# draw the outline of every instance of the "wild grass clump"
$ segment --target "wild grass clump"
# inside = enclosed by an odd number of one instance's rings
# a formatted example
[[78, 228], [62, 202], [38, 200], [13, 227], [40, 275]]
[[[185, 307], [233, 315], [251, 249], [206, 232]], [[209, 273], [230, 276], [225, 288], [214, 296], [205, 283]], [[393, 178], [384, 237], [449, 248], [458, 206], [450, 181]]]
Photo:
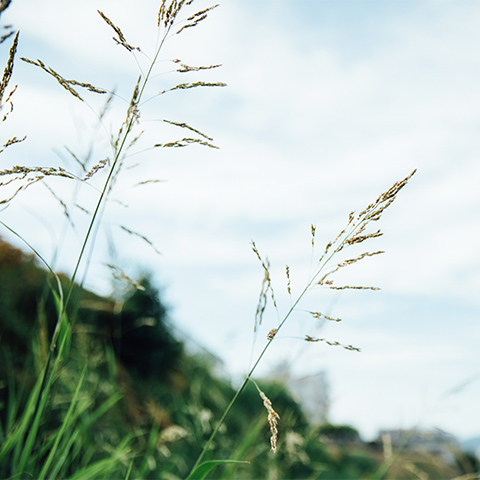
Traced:
[[[365, 252], [350, 258], [343, 259], [335, 264], [334, 260], [354, 245], [363, 244], [371, 239], [377, 238], [383, 235], [380, 229], [373, 231], [368, 231], [369, 226], [379, 221], [385, 211], [396, 199], [400, 191], [404, 188], [415, 172], [414, 170], [410, 175], [395, 183], [386, 191], [359, 213], [353, 211], [349, 214], [347, 224], [332, 241], [327, 243], [321, 255], [318, 259], [316, 268], [303, 289], [296, 298], [292, 299], [292, 304], [279, 322], [278, 326], [268, 333], [264, 347], [229, 404], [208, 441], [201, 452], [192, 470], [192, 476], [206, 456], [213, 440], [238, 398], [249, 382], [253, 382], [252, 377], [257, 367], [268, 349], [275, 340], [282, 328], [292, 315], [299, 307], [301, 302], [308, 293], [319, 288], [328, 289], [347, 289], [380, 290], [374, 286], [352, 285], [335, 285], [334, 274], [339, 270], [376, 255], [384, 253], [383, 251]], [[270, 297], [274, 308], [278, 310], [272, 283], [269, 260], [262, 257], [255, 243], [252, 241], [252, 249], [261, 264], [264, 276], [261, 291], [254, 322], [254, 331], [257, 331], [262, 322], [268, 299]], [[277, 452], [278, 425], [279, 416], [264, 393], [259, 391], [269, 414], [268, 419], [272, 434], [271, 441], [272, 451]], [[344, 345], [336, 341], [313, 337], [305, 333], [305, 342], [323, 342], [331, 346], [340, 346], [347, 350], [359, 352], [360, 348], [349, 345]], [[331, 321], [340, 322], [340, 318], [333, 318], [318, 312], [309, 312], [315, 318], [324, 318]], [[292, 296], [290, 284], [291, 276], [291, 267], [286, 267], [287, 291]], [[311, 226], [312, 247], [315, 247], [315, 226]]]
[[[56, 324], [47, 349], [44, 353], [44, 363], [21, 411], [18, 407], [14, 385], [10, 385], [9, 409], [7, 413], [8, 422], [1, 426], [0, 473], [1, 477], [64, 478], [93, 478], [115, 476], [130, 476], [133, 458], [128, 446], [131, 438], [124, 438], [109, 456], [87, 455], [82, 451], [82, 460], [78, 462], [79, 447], [91, 424], [105, 412], [104, 405], [119, 401], [116, 393], [97, 409], [92, 409], [88, 401], [83, 401], [88, 369], [86, 360], [77, 381], [66, 394], [70, 405], [53, 434], [44, 428], [45, 418], [52, 415], [54, 391], [68, 375], [65, 367], [70, 352], [78, 302], [74, 294], [80, 266], [85, 264], [87, 270], [94, 247], [98, 228], [107, 203], [114, 192], [116, 181], [127, 167], [127, 152], [137, 144], [143, 132], [140, 128], [141, 111], [144, 103], [174, 90], [226, 86], [221, 82], [205, 82], [201, 79], [188, 83], [181, 82], [169, 88], [162, 88], [160, 94], [145, 98], [165, 42], [188, 28], [197, 27], [217, 5], [197, 10], [192, 0], [162, 0], [157, 18], [152, 19], [152, 27], [157, 29], [157, 42], [152, 58], [145, 55], [140, 47], [134, 46], [126, 39], [120, 27], [102, 11], [98, 11], [99, 16], [114, 33], [113, 40], [135, 58], [135, 63], [147, 59], [147, 65], [133, 83], [130, 100], [126, 104], [125, 115], [116, 132], [109, 135], [110, 152], [106, 157], [95, 160], [88, 157], [83, 160], [72, 154], [79, 166], [79, 171], [67, 170], [59, 166], [37, 166], [13, 165], [0, 171], [0, 206], [7, 207], [29, 187], [43, 182], [60, 203], [64, 213], [72, 224], [67, 203], [45, 182], [54, 177], [80, 185], [104, 174], [93, 211], [81, 207], [90, 217], [69, 282], [62, 282], [51, 266], [26, 239], [24, 232], [18, 232], [0, 220], [2, 225], [26, 244], [48, 268], [55, 280], [51, 287], [57, 313]], [[103, 110], [95, 116], [105, 129], [104, 117], [115, 95], [113, 91], [95, 86], [91, 83], [68, 78], [42, 60], [22, 57], [22, 61], [45, 72], [78, 101], [88, 103], [88, 95], [106, 95], [107, 99]], [[12, 97], [17, 87], [7, 91], [12, 78], [19, 37], [17, 31], [12, 44], [0, 87], [0, 105], [4, 122], [13, 111]], [[191, 135], [167, 142], [150, 144], [146, 149], [154, 149], [195, 145], [217, 148], [212, 142], [212, 138], [184, 122], [169, 122], [180, 129], [187, 129]], [[179, 73], [198, 75], [219, 65], [192, 67], [180, 62], [177, 69]], [[116, 276], [142, 289], [119, 267], [108, 265]], [[147, 237], [124, 226], [124, 232], [136, 236], [157, 250]], [[14, 137], [3, 142], [2, 151], [27, 139]], [[74, 197], [73, 205], [82, 203]]]
[[[262, 350], [251, 366], [241, 386], [235, 391], [227, 388], [230, 401], [220, 394], [210, 409], [204, 409], [205, 399], [185, 414], [178, 423], [167, 424], [164, 410], [150, 404], [145, 406], [155, 421], [149, 431], [114, 434], [104, 442], [90, 438], [96, 423], [122, 398], [117, 390], [102, 391], [101, 382], [93, 373], [87, 357], [70, 363], [72, 348], [77, 356], [81, 350], [76, 342], [75, 327], [88, 268], [106, 206], [111, 202], [118, 182], [131, 166], [131, 150], [141, 148], [134, 153], [192, 147], [218, 148], [211, 136], [186, 122], [161, 119], [163, 123], [175, 127], [179, 133], [177, 137], [144, 145], [142, 111], [146, 102], [153, 102], [174, 91], [227, 86], [222, 82], [205, 81], [201, 77], [203, 72], [219, 68], [219, 64], [189, 66], [178, 59], [171, 59], [176, 74], [197, 76], [191, 82], [181, 81], [170, 86], [160, 84], [156, 75], [165, 43], [188, 29], [198, 27], [219, 5], [196, 9], [194, 0], [162, 0], [152, 24], [158, 38], [152, 57], [126, 37], [111, 15], [99, 10], [98, 14], [113, 37], [114, 42], [143, 67], [132, 81], [129, 99], [124, 101], [124, 113], [114, 130], [108, 132], [109, 151], [105, 155], [81, 158], [70, 152], [76, 163], [76, 169], [66, 169], [60, 166], [40, 166], [10, 165], [0, 170], [0, 206], [7, 208], [16, 198], [33, 185], [44, 184], [61, 206], [70, 226], [76, 226], [70, 212], [76, 207], [89, 217], [82, 235], [82, 241], [69, 279], [61, 278], [28, 240], [23, 232], [18, 232], [0, 220], [0, 224], [25, 243], [51, 273], [50, 294], [55, 310], [53, 331], [43, 328], [40, 342], [35, 343], [37, 376], [25, 389], [26, 394], [21, 396], [11, 375], [5, 424], [0, 425], [0, 476], [43, 478], [145, 478], [157, 470], [156, 458], [162, 458], [167, 464], [174, 456], [167, 446], [177, 440], [189, 446], [188, 457], [178, 460], [178, 472], [190, 479], [203, 478], [215, 467], [222, 465], [230, 475], [234, 467], [244, 463], [243, 457], [265, 424], [264, 411], [261, 420], [252, 417], [250, 432], [232, 453], [234, 458], [217, 460], [210, 458], [215, 450], [228, 457], [224, 449], [213, 443], [224, 434], [227, 418], [234, 407], [241, 408], [240, 394], [248, 395], [266, 409], [269, 434], [269, 448], [273, 454], [284, 455], [291, 464], [308, 461], [308, 451], [325, 453], [317, 444], [301, 447], [307, 441], [292, 430], [293, 409], [282, 411], [275, 405], [275, 398], [261, 382], [253, 381], [253, 375], [266, 352], [307, 295], [315, 289], [345, 290], [349, 289], [378, 290], [377, 286], [336, 284], [335, 272], [385, 252], [368, 250], [360, 254], [348, 254], [350, 249], [383, 235], [379, 229], [369, 230], [382, 216], [411, 178], [414, 172], [392, 186], [359, 213], [351, 212], [345, 226], [316, 259], [316, 267], [300, 292], [294, 295], [290, 282], [296, 271], [286, 266], [286, 288], [292, 304], [279, 318], [278, 325], [268, 333]], [[122, 101], [114, 91], [87, 82], [67, 78], [43, 61], [21, 57], [22, 61], [51, 77], [70, 95], [87, 106], [91, 95], [105, 96], [105, 103], [96, 117], [103, 130], [113, 101]], [[279, 311], [273, 286], [270, 263], [252, 241], [252, 248], [262, 267], [263, 279], [254, 321], [254, 331], [258, 333], [268, 302]], [[12, 44], [0, 87], [0, 104], [4, 121], [13, 111], [12, 97], [17, 87], [9, 90], [19, 39], [18, 31]], [[149, 285], [139, 282], [117, 265], [106, 263], [114, 278], [133, 287], [137, 299], [147, 294]], [[48, 182], [53, 179], [75, 185], [77, 194], [70, 203], [66, 202]], [[157, 254], [161, 254], [155, 243], [141, 233], [121, 224], [120, 230], [139, 239]], [[357, 352], [360, 348], [305, 334], [304, 342], [323, 343]], [[93, 188], [96, 198], [92, 208], [82, 207], [82, 187]], [[102, 367], [111, 372], [117, 369], [111, 349], [105, 349]], [[155, 315], [131, 319], [133, 325], [144, 327], [154, 325]], [[185, 389], [200, 399], [202, 387], [194, 378]], [[2, 151], [26, 140], [25, 135], [4, 140]], [[318, 311], [309, 311], [310, 316], [334, 322], [341, 321]], [[132, 444], [141, 437], [144, 443], [143, 457], [139, 458]], [[113, 309], [116, 315], [128, 316], [128, 311], [120, 300]], [[312, 251], [317, 240], [316, 227], [310, 227]], [[135, 185], [161, 182], [156, 179], [146, 178]], [[103, 392], [103, 397], [92, 398], [88, 391]], [[251, 382], [255, 388], [255, 398], [246, 389]], [[233, 430], [240, 427], [233, 420], [227, 425]], [[62, 396], [66, 401], [63, 409], [57, 407]], [[199, 455], [194, 462], [190, 452], [196, 449]], [[269, 476], [273, 470], [264, 470], [260, 474]], [[187, 432], [196, 432], [192, 440]], [[264, 446], [257, 451], [265, 455]], [[285, 445], [285, 452], [281, 452], [280, 444]], [[84, 276], [79, 280], [82, 266]]]

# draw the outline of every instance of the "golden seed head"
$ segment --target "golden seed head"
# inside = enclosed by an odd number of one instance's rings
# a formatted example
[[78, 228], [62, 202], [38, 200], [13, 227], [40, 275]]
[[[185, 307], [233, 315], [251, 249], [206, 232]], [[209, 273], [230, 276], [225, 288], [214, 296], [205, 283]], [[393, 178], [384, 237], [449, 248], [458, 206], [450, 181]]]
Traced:
[[278, 435], [278, 431], [277, 424], [280, 417], [274, 409], [271, 402], [265, 394], [258, 388], [260, 396], [263, 400], [264, 405], [267, 410], [268, 414], [268, 422], [270, 427], [271, 435], [270, 441], [271, 447], [271, 451], [276, 452], [277, 446]]

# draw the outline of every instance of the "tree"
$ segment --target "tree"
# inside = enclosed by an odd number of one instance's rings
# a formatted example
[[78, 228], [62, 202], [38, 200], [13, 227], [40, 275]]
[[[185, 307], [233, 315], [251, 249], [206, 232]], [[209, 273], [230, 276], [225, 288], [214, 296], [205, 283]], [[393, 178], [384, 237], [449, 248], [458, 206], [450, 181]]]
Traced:
[[174, 365], [182, 350], [182, 344], [174, 338], [167, 324], [167, 310], [164, 304], [159, 300], [159, 291], [152, 286], [150, 279], [146, 277], [139, 282], [143, 289], [135, 289], [125, 301], [122, 310], [114, 320], [113, 329], [114, 348], [117, 355], [127, 368], [134, 370], [143, 377], [163, 377], [168, 370]]

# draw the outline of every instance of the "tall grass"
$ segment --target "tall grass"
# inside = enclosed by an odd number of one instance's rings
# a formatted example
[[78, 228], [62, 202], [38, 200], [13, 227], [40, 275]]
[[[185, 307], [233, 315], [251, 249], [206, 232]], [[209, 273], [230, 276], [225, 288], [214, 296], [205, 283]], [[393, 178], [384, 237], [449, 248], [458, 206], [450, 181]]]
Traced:
[[[15, 165], [0, 172], [1, 187], [8, 192], [0, 202], [5, 207], [34, 184], [56, 177], [72, 182], [89, 183], [93, 177], [104, 176], [93, 211], [89, 213], [90, 219], [69, 282], [64, 287], [50, 265], [25, 238], [23, 232], [17, 232], [0, 220], [1, 224], [25, 243], [49, 269], [56, 281], [52, 287], [57, 313], [57, 320], [44, 365], [22, 412], [18, 411], [14, 384], [10, 385], [8, 421], [2, 428], [2, 445], [0, 451], [1, 476], [44, 478], [95, 478], [118, 474], [118, 463], [125, 463], [126, 477], [132, 468], [128, 460], [128, 438], [124, 439], [110, 456], [94, 462], [85, 461], [85, 457], [77, 464], [73, 452], [82, 441], [82, 435], [88, 434], [88, 426], [119, 399], [115, 393], [96, 409], [89, 409], [90, 404], [79, 401], [86, 372], [84, 368], [71, 394], [70, 405], [55, 435], [47, 441], [41, 434], [41, 422], [51, 409], [52, 390], [62, 364], [69, 356], [75, 307], [71, 304], [80, 266], [89, 264], [88, 252], [93, 252], [96, 238], [96, 232], [101, 221], [107, 199], [111, 196], [115, 182], [124, 170], [127, 151], [137, 142], [141, 134], [138, 129], [141, 107], [147, 101], [145, 97], [160, 55], [168, 38], [180, 35], [185, 29], [197, 27], [217, 5], [196, 10], [192, 0], [162, 0], [157, 17], [151, 21], [157, 29], [157, 44], [145, 70], [138, 77], [132, 88], [131, 98], [127, 105], [124, 119], [110, 139], [111, 154], [93, 165], [87, 163], [89, 159], [80, 162], [80, 173], [68, 171], [61, 167], [32, 167]], [[110, 103], [115, 94], [86, 82], [68, 79], [42, 61], [22, 57], [21, 60], [42, 70], [79, 101], [86, 102], [85, 94], [109, 95], [105, 107]], [[4, 122], [13, 110], [12, 98], [16, 88], [8, 90], [13, 71], [19, 39], [18, 31], [12, 44], [0, 87], [0, 102]], [[196, 145], [216, 148], [210, 137], [188, 124], [168, 121], [173, 125], [190, 133], [170, 142], [151, 145], [150, 148], [172, 148]], [[113, 40], [135, 58], [144, 53], [141, 49], [128, 43], [121, 29], [102, 11], [97, 12], [114, 35]], [[180, 83], [161, 92], [166, 93], [173, 90], [226, 86], [220, 82], [205, 82], [201, 80], [189, 83]], [[218, 65], [191, 66], [175, 61], [176, 71], [184, 73], [197, 73], [219, 67]], [[25, 139], [14, 137], [5, 141], [3, 149], [9, 148]], [[146, 237], [125, 227], [126, 233], [135, 234], [151, 245]], [[56, 196], [68, 216], [67, 205]], [[123, 279], [129, 280], [128, 276], [116, 267]], [[101, 123], [104, 112], [100, 112], [98, 118]]]
[[[257, 367], [278, 333], [288, 320], [294, 311], [298, 309], [303, 298], [311, 291], [318, 288], [325, 288], [337, 290], [349, 289], [378, 290], [378, 287], [357, 285], [336, 285], [332, 276], [339, 270], [376, 255], [384, 253], [383, 251], [365, 252], [350, 258], [343, 258], [339, 263], [331, 264], [351, 246], [362, 244], [370, 239], [377, 238], [384, 234], [378, 229], [370, 233], [367, 229], [371, 224], [379, 221], [385, 210], [394, 202], [402, 188], [406, 185], [415, 172], [414, 171], [402, 180], [397, 182], [359, 213], [351, 212], [346, 225], [332, 241], [328, 242], [318, 261], [316, 269], [301, 292], [293, 301], [292, 305], [287, 311], [276, 328], [269, 332], [264, 347], [229, 404], [196, 461], [191, 474], [193, 479], [195, 469], [199, 467], [218, 431], [240, 395], [250, 381]], [[269, 292], [273, 302], [276, 307], [275, 295], [272, 286], [269, 262], [263, 259], [254, 242], [251, 247], [264, 269], [264, 281], [257, 312], [255, 328], [261, 324]], [[275, 453], [278, 433], [277, 424], [279, 416], [273, 409], [271, 403], [263, 392], [259, 390], [260, 396], [263, 400], [268, 413], [268, 420], [271, 430], [271, 450]], [[305, 334], [305, 342], [324, 342], [333, 346], [340, 346], [348, 350], [360, 350], [352, 345], [342, 345], [338, 342], [314, 337]], [[340, 321], [318, 312], [309, 312], [316, 318], [322, 317], [331, 321]], [[315, 228], [312, 224], [312, 247], [315, 241]], [[289, 267], [286, 271], [286, 280], [289, 284], [290, 276]], [[290, 296], [292, 291], [287, 286]]]
[[[155, 73], [166, 42], [203, 22], [219, 5], [196, 9], [193, 0], [162, 0], [157, 14], [151, 25], [157, 29], [157, 42], [150, 59], [145, 55], [143, 49], [132, 44], [108, 13], [97, 11], [112, 35], [113, 40], [139, 63], [147, 58], [147, 64], [131, 87], [131, 95], [125, 106], [124, 118], [110, 138], [110, 155], [98, 161], [79, 160], [79, 171], [71, 171], [55, 166], [12, 166], [0, 172], [1, 186], [7, 192], [0, 204], [6, 207], [33, 185], [56, 178], [66, 182], [89, 183], [93, 178], [101, 180], [94, 208], [88, 212], [89, 218], [69, 281], [62, 283], [52, 267], [27, 240], [23, 232], [17, 232], [0, 220], [4, 227], [19, 238], [45, 265], [54, 279], [51, 290], [54, 297], [57, 315], [56, 324], [41, 370], [22, 408], [13, 378], [9, 390], [7, 422], [1, 426], [0, 473], [1, 477], [62, 478], [128, 478], [133, 472], [140, 479], [149, 475], [148, 458], [154, 456], [155, 446], [161, 434], [159, 424], [150, 431], [145, 459], [134, 470], [135, 455], [130, 446], [134, 434], [126, 434], [111, 451], [100, 454], [87, 448], [90, 427], [121, 398], [115, 391], [102, 402], [93, 406], [88, 396], [83, 396], [86, 381], [92, 389], [87, 362], [79, 368], [78, 381], [72, 385], [65, 378], [68, 372], [66, 365], [72, 341], [72, 329], [75, 319], [75, 287], [82, 266], [87, 271], [107, 202], [111, 196], [118, 178], [125, 173], [128, 150], [141, 141], [141, 110], [146, 101], [155, 101], [156, 96], [149, 96], [149, 87], [158, 83]], [[253, 379], [255, 371], [278, 334], [309, 292], [315, 289], [379, 289], [372, 286], [335, 284], [334, 273], [384, 251], [368, 251], [352, 256], [347, 254], [350, 249], [382, 235], [380, 230], [368, 231], [369, 227], [378, 221], [412, 176], [413, 172], [402, 180], [397, 182], [359, 213], [350, 212], [346, 225], [332, 241], [327, 243], [313, 273], [298, 296], [293, 297], [290, 287], [290, 268], [286, 269], [286, 284], [292, 299], [291, 306], [283, 315], [276, 328], [269, 332], [262, 350], [254, 362], [240, 387], [233, 395], [195, 460], [191, 462], [190, 479], [203, 478], [215, 467], [227, 463], [234, 464], [242, 460], [212, 459], [212, 446], [227, 417], [250, 382], [258, 393], [258, 402], [264, 405], [270, 432], [270, 448], [275, 453], [282, 419], [269, 397]], [[90, 95], [106, 95], [105, 110], [117, 96], [114, 92], [87, 82], [68, 79], [41, 60], [22, 57], [23, 61], [48, 75], [79, 102], [87, 103]], [[194, 146], [217, 148], [210, 136], [187, 123], [163, 120], [186, 134], [170, 141], [148, 145], [147, 149], [167, 149]], [[201, 79], [202, 71], [217, 69], [219, 65], [187, 65], [178, 60], [173, 60], [176, 72], [199, 75], [193, 82], [182, 82], [160, 91], [160, 95], [179, 90], [226, 86], [221, 82], [208, 82]], [[3, 121], [9, 115], [15, 90], [10, 88], [18, 43], [21, 39], [17, 31], [13, 41], [0, 88]], [[253, 242], [252, 249], [262, 266], [264, 278], [255, 320], [255, 328], [261, 325], [267, 301], [271, 298], [276, 308], [269, 264]], [[53, 434], [44, 436], [44, 421], [53, 412], [52, 395], [55, 385], [61, 385], [68, 397], [68, 406], [59, 418]], [[316, 338], [306, 334], [304, 342], [320, 342], [354, 351], [359, 348], [329, 339]], [[136, 288], [142, 288], [118, 267], [111, 266], [113, 271]], [[152, 242], [142, 234], [124, 227], [125, 232], [134, 235], [155, 248]], [[10, 148], [26, 139], [14, 137], [5, 141], [4, 148]], [[331, 321], [340, 321], [317, 311], [309, 314]], [[70, 206], [57, 197], [67, 217]], [[311, 227], [312, 248], [315, 243], [315, 226]], [[96, 115], [103, 125], [104, 111]]]

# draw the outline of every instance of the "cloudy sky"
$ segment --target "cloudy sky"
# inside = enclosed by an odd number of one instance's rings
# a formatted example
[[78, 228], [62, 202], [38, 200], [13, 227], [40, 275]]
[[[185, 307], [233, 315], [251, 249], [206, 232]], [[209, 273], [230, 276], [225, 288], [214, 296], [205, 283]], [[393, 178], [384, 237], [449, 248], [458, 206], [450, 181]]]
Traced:
[[[267, 331], [275, 327], [292, 304], [286, 289], [285, 264], [290, 266], [293, 300], [304, 288], [324, 247], [343, 228], [351, 210], [360, 211], [386, 189], [416, 168], [417, 172], [379, 223], [385, 236], [365, 244], [365, 250], [385, 250], [386, 254], [363, 261], [338, 275], [338, 283], [380, 286], [380, 291], [312, 291], [277, 336], [257, 373], [264, 376], [286, 359], [293, 375], [304, 376], [326, 371], [331, 385], [331, 422], [354, 424], [366, 438], [373, 438], [379, 428], [437, 427], [462, 437], [480, 435], [480, 425], [475, 423], [480, 395], [480, 254], [478, 246], [480, 203], [480, 150], [480, 3], [472, 1], [229, 0], [210, 12], [208, 19], [168, 39], [161, 53], [140, 109], [141, 140], [131, 150], [103, 216], [86, 281], [88, 289], [111, 294], [110, 274], [104, 263], [114, 262], [132, 277], [150, 270], [162, 290], [176, 328], [224, 360], [226, 370], [237, 379], [248, 369], [252, 351], [254, 317], [263, 276], [262, 268], [250, 246], [252, 239], [269, 263], [279, 310], [267, 308], [253, 351], [263, 348]], [[19, 84], [13, 98], [15, 110], [2, 125], [2, 140], [27, 135], [27, 140], [2, 152], [2, 169], [18, 164], [60, 166], [82, 176], [67, 148], [82, 160], [91, 152], [90, 167], [110, 154], [109, 135], [118, 131], [139, 73], [146, 71], [156, 45], [158, 2], [145, 1], [140, 9], [126, 1], [110, 0], [82, 2], [15, 0], [0, 20], [21, 30], [18, 57], [38, 58], [65, 77], [117, 92], [111, 109], [100, 125], [97, 118], [106, 98], [82, 90], [83, 103], [69, 94], [44, 72], [17, 59], [12, 83]], [[67, 222], [61, 206], [49, 190], [39, 183], [20, 194], [0, 214], [3, 221], [23, 235], [57, 269], [71, 273], [88, 225], [88, 216], [74, 204], [92, 212], [102, 180], [102, 172], [87, 185], [53, 178], [47, 184], [68, 206], [74, 227]], [[148, 148], [184, 137], [184, 131], [161, 120], [185, 122], [213, 138], [220, 150], [194, 145], [183, 149]], [[101, 9], [141, 51], [134, 56], [111, 40], [113, 32], [95, 10]], [[360, 347], [361, 353], [301, 341], [306, 334]], [[227, 82], [228, 87], [179, 90], [157, 95], [181, 82]], [[190, 65], [224, 65], [208, 71], [177, 73], [174, 58]], [[320, 311], [344, 321], [326, 325], [311, 318], [305, 310]], [[184, 19], [211, 4], [198, 0], [178, 18]], [[160, 254], [139, 238], [120, 229], [121, 225], [150, 239]], [[310, 225], [316, 225], [316, 248], [312, 251]], [[10, 39], [0, 47], [5, 65]], [[19, 244], [5, 229], [1, 236]]]

